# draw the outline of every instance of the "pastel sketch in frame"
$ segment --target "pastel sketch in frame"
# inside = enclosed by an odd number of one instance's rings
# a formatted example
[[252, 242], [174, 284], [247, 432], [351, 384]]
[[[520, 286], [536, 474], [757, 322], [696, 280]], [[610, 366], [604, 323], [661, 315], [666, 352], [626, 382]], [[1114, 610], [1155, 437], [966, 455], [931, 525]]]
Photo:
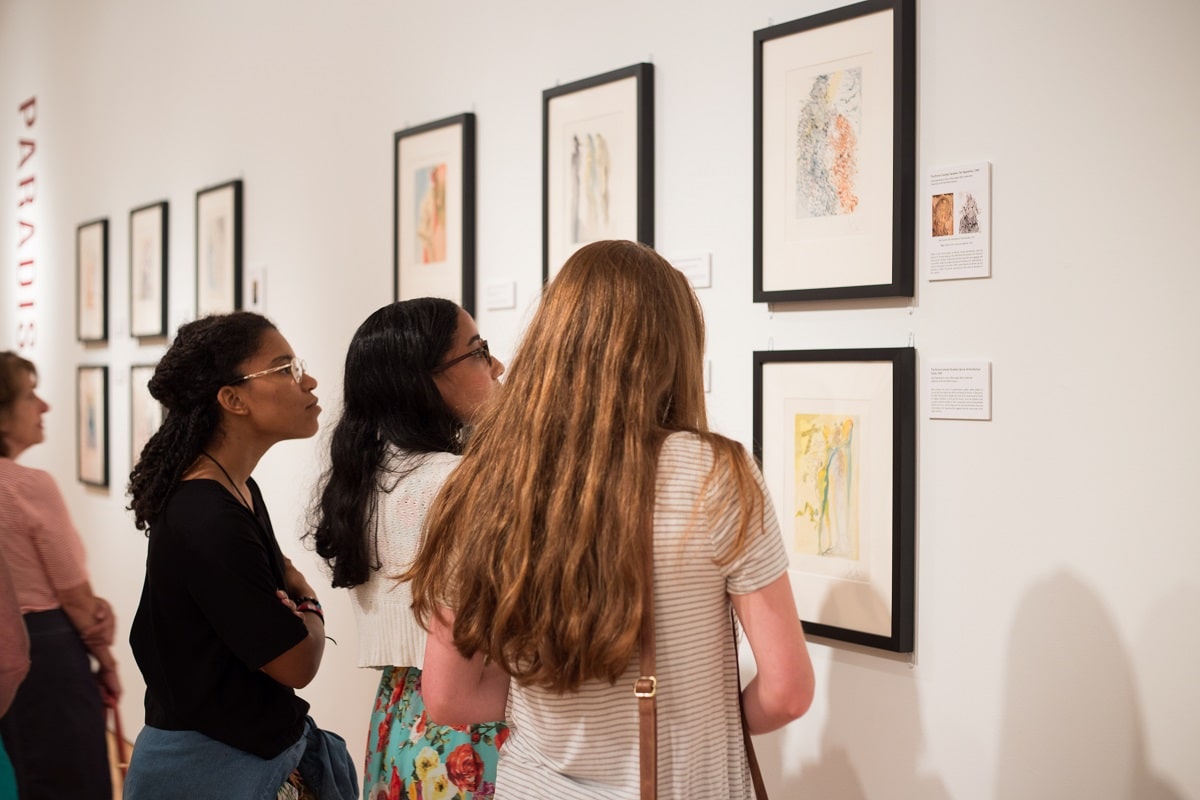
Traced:
[[167, 245], [168, 215], [168, 202], [162, 201], [142, 206], [131, 211], [129, 223], [130, 327], [130, 335], [136, 338], [162, 337], [166, 335], [167, 321], [168, 250]]
[[899, 652], [912, 652], [914, 642], [915, 550], [915, 351], [911, 348], [768, 351], [754, 352], [754, 447], [781, 524], [797, 609], [809, 634]]
[[548, 282], [571, 254], [587, 243], [603, 239], [628, 239], [654, 245], [654, 107], [653, 64], [641, 63], [543, 91], [543, 279]]
[[233, 180], [201, 190], [196, 193], [196, 317], [242, 309], [243, 234], [243, 181]]
[[753, 298], [755, 302], [785, 302], [873, 297], [912, 297], [914, 286], [915, 216], [915, 0], [868, 0], [754, 32], [754, 209]]
[[108, 222], [106, 218], [79, 225], [76, 230], [76, 322], [77, 340], [86, 343], [102, 342], [107, 340], [108, 328], [108, 255], [109, 245]]
[[134, 365], [130, 367], [130, 399], [131, 465], [136, 464], [146, 444], [161, 425], [165, 411], [161, 404], [150, 395], [148, 383], [155, 370], [155, 365], [149, 365]]
[[81, 366], [77, 368], [76, 395], [77, 423], [77, 476], [81, 483], [97, 487], [107, 487], [109, 483], [108, 452], [108, 369], [104, 366]]
[[394, 299], [401, 300], [430, 296], [450, 299], [474, 314], [476, 237], [475, 196], [475, 114], [465, 113], [397, 131], [393, 138], [393, 205]]
[[794, 437], [794, 494], [797, 499], [795, 512], [791, 520], [794, 524], [793, 548], [797, 552], [824, 557], [839, 557], [857, 560], [860, 553], [859, 510], [861, 501], [858, 477], [860, 418], [855, 414], [800, 413], [792, 414]]

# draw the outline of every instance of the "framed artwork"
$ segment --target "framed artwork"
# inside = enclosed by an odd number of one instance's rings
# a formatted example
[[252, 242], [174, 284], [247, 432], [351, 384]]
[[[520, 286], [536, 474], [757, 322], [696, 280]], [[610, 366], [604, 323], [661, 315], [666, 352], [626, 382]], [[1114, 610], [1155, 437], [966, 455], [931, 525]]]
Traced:
[[394, 135], [394, 299], [401, 300], [429, 296], [451, 299], [473, 314], [475, 293], [475, 114], [466, 113], [398, 131]]
[[915, 0], [869, 0], [754, 32], [754, 302], [781, 302], [914, 295], [915, 187]]
[[80, 483], [100, 487], [107, 487], [109, 482], [108, 463], [108, 368], [103, 366], [79, 366], [77, 372], [77, 475]]
[[108, 272], [108, 221], [106, 217], [77, 226], [76, 239], [77, 313], [76, 318], [77, 340], [83, 342], [101, 342], [107, 340]]
[[754, 353], [754, 445], [780, 524], [789, 559], [792, 588], [805, 630], [810, 634], [898, 652], [912, 652], [914, 641], [915, 543], [915, 351], [911, 348], [878, 349], [769, 351]]
[[163, 201], [136, 208], [130, 212], [129, 227], [130, 321], [130, 335], [137, 338], [166, 336], [167, 322], [168, 250], [167, 245], [168, 215], [168, 203]]
[[604, 239], [628, 239], [654, 245], [654, 121], [653, 64], [642, 63], [543, 91], [543, 280], [551, 280], [567, 258], [586, 243]]
[[242, 308], [243, 194], [243, 182], [239, 179], [197, 191], [196, 197], [196, 310], [197, 318], [210, 314], [234, 311]]
[[156, 365], [134, 365], [130, 367], [131, 407], [131, 465], [136, 464], [146, 444], [162, 423], [164, 412], [162, 405], [152, 397], [148, 389], [148, 382], [153, 375]]

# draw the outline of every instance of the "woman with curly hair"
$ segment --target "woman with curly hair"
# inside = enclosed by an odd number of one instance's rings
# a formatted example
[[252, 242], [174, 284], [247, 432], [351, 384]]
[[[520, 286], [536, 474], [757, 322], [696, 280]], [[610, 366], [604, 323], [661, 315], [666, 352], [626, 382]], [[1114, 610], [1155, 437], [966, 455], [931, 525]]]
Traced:
[[322, 609], [309, 582], [280, 551], [261, 493], [251, 474], [263, 454], [278, 441], [311, 437], [317, 431], [320, 408], [313, 393], [317, 384], [281, 333], [265, 318], [247, 311], [202, 318], [182, 326], [149, 382], [149, 391], [167, 410], [162, 425], [146, 445], [131, 474], [129, 487], [137, 528], [149, 530], [145, 584], [129, 640], [146, 684], [146, 726], [138, 736], [124, 789], [125, 800], [184, 798], [203, 800], [236, 797], [348, 799], [358, 796], [355, 772], [341, 737], [319, 730], [307, 715], [309, 705], [294, 693], [316, 677], [326, 640]]
[[498, 750], [506, 734], [503, 698], [481, 714], [479, 725], [446, 727], [427, 717], [421, 691], [426, 634], [413, 617], [408, 583], [397, 581], [418, 550], [425, 513], [443, 483], [460, 459], [464, 430], [491, 395], [505, 366], [489, 352], [470, 314], [447, 299], [423, 298], [388, 304], [370, 315], [355, 333], [346, 356], [342, 415], [331, 438], [330, 466], [323, 479], [312, 532], [317, 551], [331, 567], [333, 587], [350, 587], [359, 634], [359, 665], [383, 670], [370, 721], [364, 789], [368, 799], [412, 796], [410, 786], [427, 798], [443, 796], [439, 788], [462, 800], [491, 798]]
[[650, 561], [657, 643], [658, 775], [660, 797], [750, 798], [752, 789], [739, 720], [737, 653], [729, 610], [734, 609], [757, 660], [758, 673], [740, 693], [751, 733], [770, 731], [805, 713], [813, 697], [813, 672], [787, 577], [788, 563], [779, 527], [758, 470], [740, 444], [707, 430], [702, 381], [703, 323], [700, 306], [684, 276], [648, 247], [625, 241], [601, 241], [577, 250], [550, 285], [510, 365], [508, 380], [479, 419], [460, 464], [429, 511], [424, 544], [411, 570], [415, 612], [429, 624], [424, 690], [431, 716], [446, 722], [469, 722], [498, 688], [487, 667], [495, 663], [512, 677], [508, 709], [512, 733], [499, 759], [496, 798], [637, 798], [639, 786], [638, 708], [632, 687], [639, 674], [638, 641]]

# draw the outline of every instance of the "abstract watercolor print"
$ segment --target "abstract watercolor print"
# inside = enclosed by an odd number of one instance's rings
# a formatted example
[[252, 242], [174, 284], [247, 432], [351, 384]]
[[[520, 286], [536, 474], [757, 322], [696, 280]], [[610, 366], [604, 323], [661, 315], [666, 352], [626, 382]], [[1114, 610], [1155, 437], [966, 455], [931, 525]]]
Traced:
[[860, 203], [856, 186], [862, 125], [862, 67], [853, 67], [815, 76], [806, 97], [801, 99], [796, 134], [796, 218], [814, 218], [852, 214]]
[[131, 245], [135, 264], [132, 278], [134, 299], [138, 302], [144, 303], [157, 300], [157, 288], [158, 274], [156, 270], [158, 263], [158, 254], [155, 249], [156, 241], [149, 235], [145, 234], [137, 237]]
[[611, 166], [610, 152], [607, 139], [602, 132], [573, 133], [568, 149], [571, 164], [569, 198], [571, 226], [571, 243], [579, 245], [611, 237], [609, 182]]
[[97, 254], [90, 249], [82, 249], [81, 254], [81, 261], [82, 285], [81, 289], [84, 318], [90, 320], [97, 317], [101, 313], [100, 304], [100, 279], [101, 271]]
[[[231, 220], [222, 214], [213, 218], [207, 227], [203, 245], [203, 253], [204, 263], [202, 271], [204, 277], [203, 288], [207, 298], [222, 298], [231, 292], [226, 279], [231, 270], [230, 257], [232, 237], [229, 230]], [[202, 309], [206, 311], [216, 309]]]
[[154, 366], [136, 366], [131, 368], [131, 451], [133, 463], [136, 463], [149, 440], [161, 425], [163, 418], [163, 406], [149, 394], [148, 383], [154, 372]]
[[795, 551], [799, 554], [835, 557], [857, 560], [860, 554], [858, 468], [858, 417], [844, 414], [796, 414], [794, 420], [795, 454]]
[[415, 173], [415, 195], [416, 257], [419, 263], [438, 263], [446, 260], [446, 192], [447, 166], [444, 162], [417, 169]]
[[932, 236], [936, 237], [953, 235], [954, 231], [953, 227], [954, 219], [953, 209], [954, 197], [953, 193], [943, 193], [932, 196], [931, 214], [932, 224]]
[[84, 367], [79, 369], [77, 377], [78, 457], [79, 479], [85, 483], [100, 486], [107, 485], [106, 454], [107, 438], [107, 414], [105, 406], [106, 367]]

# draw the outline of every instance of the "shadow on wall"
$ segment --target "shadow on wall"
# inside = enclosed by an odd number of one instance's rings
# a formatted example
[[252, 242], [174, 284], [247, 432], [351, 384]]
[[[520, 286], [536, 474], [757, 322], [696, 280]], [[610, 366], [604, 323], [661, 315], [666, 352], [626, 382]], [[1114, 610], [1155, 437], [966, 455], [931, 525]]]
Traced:
[[1015, 616], [1011, 634], [996, 786], [998, 800], [1028, 800], [1039, 798], [1128, 798], [1132, 800], [1182, 800], [1183, 795], [1152, 773], [1145, 752], [1144, 730], [1129, 657], [1099, 598], [1075, 577], [1061, 572], [1035, 585], [1023, 599]]
[[[949, 800], [950, 796], [938, 775], [922, 774], [919, 768], [924, 742], [915, 675], [909, 664], [909, 656], [815, 638], [814, 641], [834, 647], [827, 677], [818, 680], [817, 692], [827, 695], [827, 721], [821, 736], [818, 760], [805, 763], [795, 779], [781, 777], [783, 754], [776, 750], [759, 754], [765, 777], [776, 786], [783, 786], [782, 797], [855, 799], [884, 798], [891, 800]], [[824, 605], [851, 602], [834, 589]]]

